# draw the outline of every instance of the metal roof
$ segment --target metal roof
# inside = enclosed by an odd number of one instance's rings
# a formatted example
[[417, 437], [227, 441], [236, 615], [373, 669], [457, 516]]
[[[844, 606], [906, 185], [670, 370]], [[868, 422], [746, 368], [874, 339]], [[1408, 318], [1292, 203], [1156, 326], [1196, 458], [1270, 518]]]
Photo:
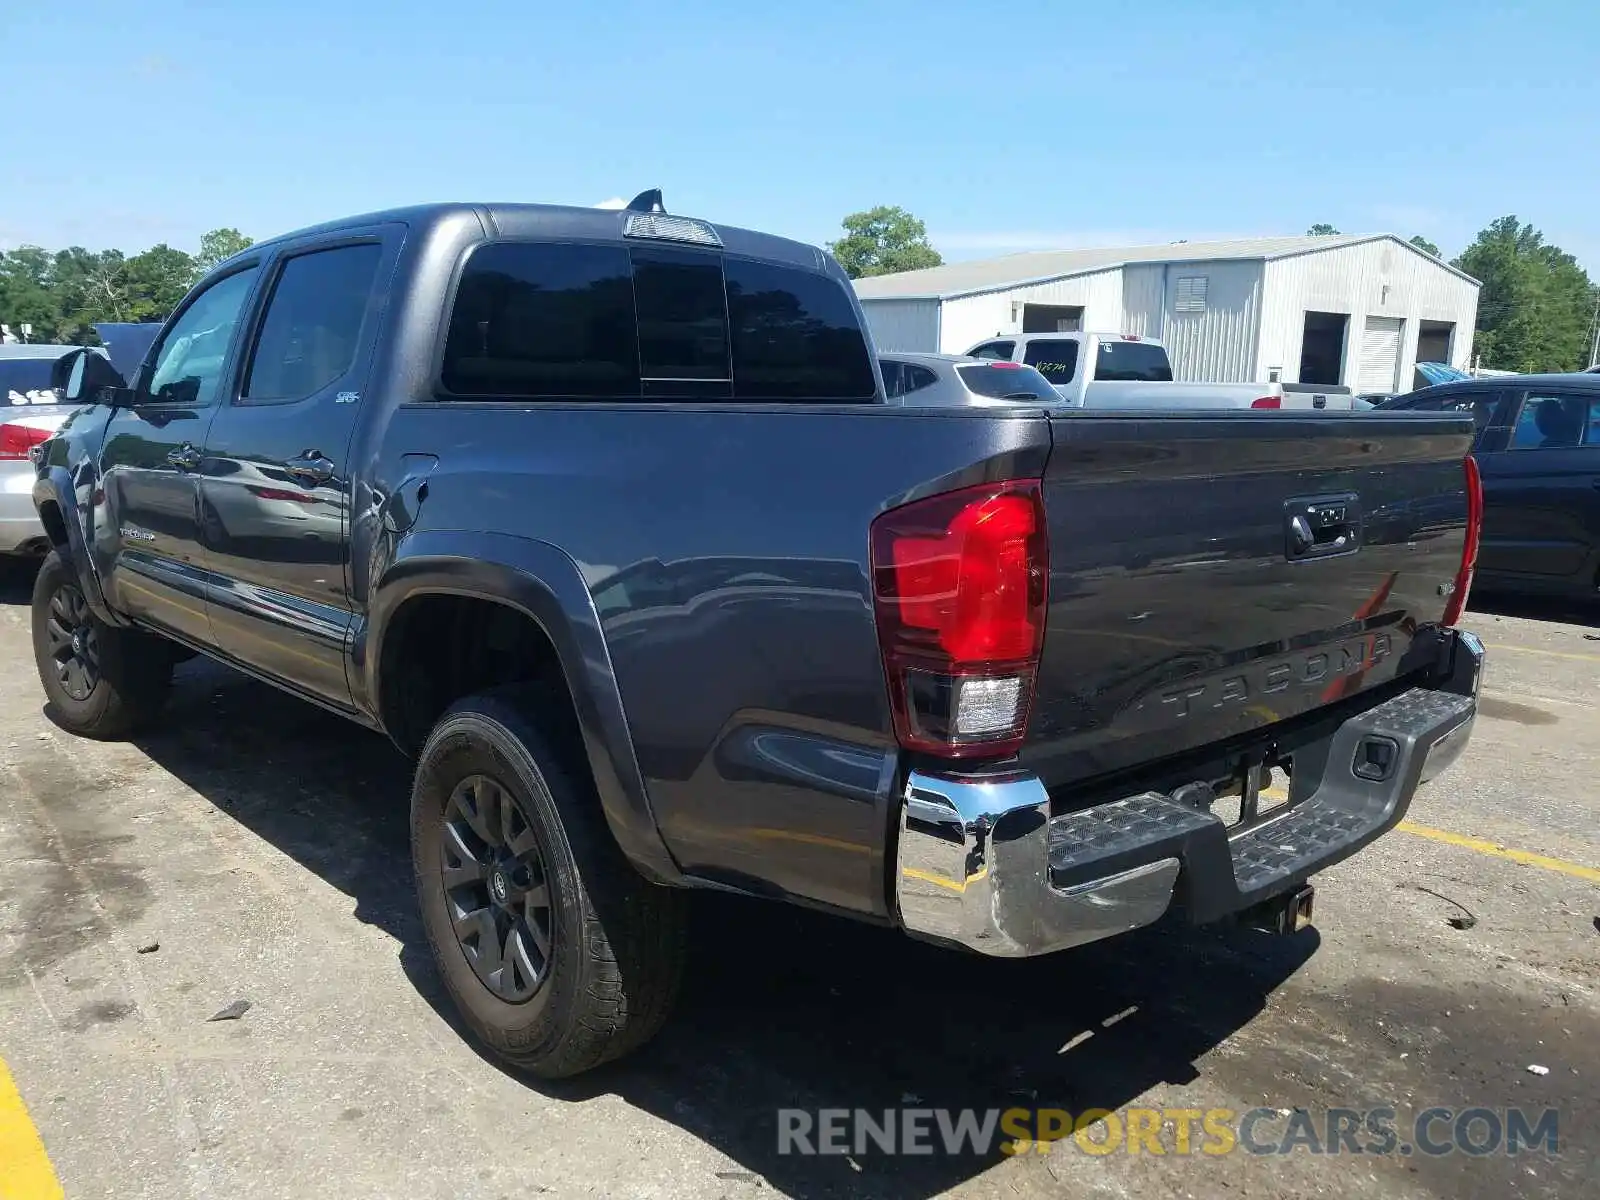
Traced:
[[[1393, 234], [1340, 235], [1271, 237], [1205, 242], [1186, 242], [1149, 246], [1027, 252], [990, 259], [958, 262], [926, 269], [854, 280], [854, 286], [860, 299], [946, 299], [1034, 284], [1116, 268], [1132, 263], [1172, 263], [1226, 260], [1258, 260], [1275, 259], [1388, 239], [1416, 254], [1426, 253]], [[1438, 266], [1476, 285], [1476, 280], [1439, 259], [1425, 255]]]

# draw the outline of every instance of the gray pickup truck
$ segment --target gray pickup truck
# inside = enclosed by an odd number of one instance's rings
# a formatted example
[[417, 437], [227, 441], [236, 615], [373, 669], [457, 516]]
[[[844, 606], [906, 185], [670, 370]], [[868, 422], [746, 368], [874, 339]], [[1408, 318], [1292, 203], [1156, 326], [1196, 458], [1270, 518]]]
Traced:
[[[575, 1074], [642, 1044], [664, 1022], [685, 962], [686, 888], [718, 889], [809, 905], [989, 955], [1043, 955], [1164, 919], [1296, 927], [1308, 916], [1308, 878], [1398, 822], [1418, 785], [1459, 756], [1475, 715], [1482, 647], [1455, 628], [1470, 582], [1480, 512], [1467, 417], [1451, 414], [1140, 413], [889, 405], [849, 282], [831, 257], [807, 245], [666, 213], [649, 193], [622, 212], [522, 205], [442, 205], [361, 216], [263, 242], [211, 271], [176, 311], [130, 379], [94, 354], [65, 355], [56, 380], [79, 409], [37, 455], [36, 505], [52, 546], [33, 594], [34, 647], [51, 714], [68, 731], [109, 739], [157, 719], [176, 659], [199, 651], [386, 735], [417, 761], [410, 811], [418, 902], [440, 973], [472, 1033], [509, 1063], [547, 1077]], [[1285, 802], [1262, 797], [1268, 775], [1289, 780]]]

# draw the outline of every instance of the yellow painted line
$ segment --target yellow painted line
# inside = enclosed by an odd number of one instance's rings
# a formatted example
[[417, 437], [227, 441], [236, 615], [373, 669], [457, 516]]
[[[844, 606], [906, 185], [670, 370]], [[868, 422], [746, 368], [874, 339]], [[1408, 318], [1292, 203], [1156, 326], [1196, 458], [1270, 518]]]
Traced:
[[[1446, 844], [1523, 864], [1537, 867], [1600, 884], [1600, 869], [1533, 852], [1510, 848], [1492, 841], [1451, 832], [1403, 820], [1395, 826], [1397, 830]], [[1279, 789], [1262, 789], [1261, 796], [1265, 798], [1286, 799], [1286, 793]]]
[[1526, 865], [1533, 866], [1600, 884], [1600, 869], [1537, 853], [1510, 848], [1495, 842], [1454, 833], [1402, 820], [1396, 827], [1398, 830], [1439, 842]]
[[972, 885], [987, 877], [988, 868], [984, 867], [968, 878], [965, 883], [952, 880], [942, 876], [913, 867], [902, 867], [902, 873], [904, 877], [929, 883], [962, 894]]
[[0, 1059], [0, 1200], [61, 1200], [64, 1194], [41, 1140], [6, 1064]]
[[1600, 663], [1600, 654], [1590, 654], [1547, 650], [1541, 648], [1486, 642], [1485, 649], [1497, 653], [1521, 653], [1568, 660], [1595, 663]]

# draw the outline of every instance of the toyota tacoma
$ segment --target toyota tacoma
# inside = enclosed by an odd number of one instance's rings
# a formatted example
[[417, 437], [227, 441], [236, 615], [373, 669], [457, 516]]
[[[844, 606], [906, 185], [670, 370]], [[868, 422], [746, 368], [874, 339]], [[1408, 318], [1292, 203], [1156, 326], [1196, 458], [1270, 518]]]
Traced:
[[547, 1078], [575, 1074], [640, 1045], [664, 1023], [684, 965], [687, 889], [714, 889], [804, 904], [986, 955], [1044, 955], [1163, 920], [1299, 926], [1308, 916], [1307, 878], [1393, 827], [1421, 783], [1458, 757], [1474, 720], [1483, 648], [1456, 626], [1470, 586], [1482, 504], [1464, 415], [1427, 413], [1140, 412], [889, 404], [848, 278], [821, 249], [673, 214], [650, 192], [620, 211], [525, 205], [436, 205], [343, 220], [254, 245], [199, 281], [128, 379], [98, 354], [63, 355], [55, 380], [78, 410], [38, 453], [33, 498], [51, 546], [33, 593], [33, 644], [51, 715], [67, 731], [114, 739], [157, 719], [177, 660], [198, 651], [385, 735], [417, 761], [409, 805], [416, 893], [437, 968], [471, 1032], [507, 1062]]

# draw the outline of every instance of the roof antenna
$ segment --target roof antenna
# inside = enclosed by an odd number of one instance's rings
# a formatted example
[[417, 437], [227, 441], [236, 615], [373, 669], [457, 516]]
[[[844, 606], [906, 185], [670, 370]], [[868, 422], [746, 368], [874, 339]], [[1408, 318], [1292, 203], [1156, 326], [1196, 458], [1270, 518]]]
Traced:
[[627, 204], [626, 210], [636, 212], [665, 212], [661, 190], [657, 188], [647, 190], [639, 194]]

